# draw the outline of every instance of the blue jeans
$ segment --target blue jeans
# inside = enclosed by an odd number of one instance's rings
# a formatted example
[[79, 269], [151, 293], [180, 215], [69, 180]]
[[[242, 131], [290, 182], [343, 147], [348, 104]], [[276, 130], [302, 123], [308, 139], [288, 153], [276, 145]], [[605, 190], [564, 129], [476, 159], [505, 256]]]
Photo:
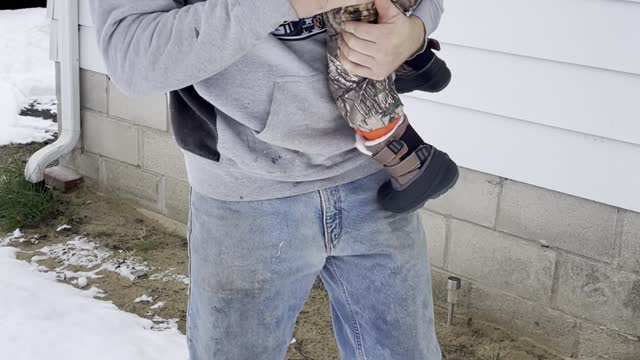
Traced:
[[294, 329], [295, 320], [319, 274], [329, 294], [336, 338], [343, 360], [441, 360], [441, 353], [435, 332], [430, 272], [425, 234], [417, 213], [395, 214], [383, 211], [376, 202], [376, 190], [388, 178], [382, 172], [345, 185], [292, 197], [255, 202], [228, 202], [211, 199], [193, 191], [191, 195], [191, 209], [189, 233], [190, 272], [191, 280], [188, 319], [188, 343], [191, 360], [283, 360]]

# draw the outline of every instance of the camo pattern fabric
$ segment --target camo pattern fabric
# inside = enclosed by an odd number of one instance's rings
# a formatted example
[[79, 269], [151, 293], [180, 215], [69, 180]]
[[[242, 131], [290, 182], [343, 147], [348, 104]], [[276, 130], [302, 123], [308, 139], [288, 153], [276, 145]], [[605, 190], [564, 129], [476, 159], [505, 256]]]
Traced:
[[[369, 79], [352, 74], [342, 66], [339, 60], [338, 51], [338, 39], [341, 33], [341, 25], [343, 21], [360, 21], [372, 23], [377, 22], [378, 14], [375, 5], [372, 1], [371, 3], [335, 9], [324, 14], [328, 35], [329, 89], [336, 102], [340, 112], [352, 128], [364, 131], [371, 131], [385, 127], [391, 122], [404, 114], [403, 105], [394, 87], [394, 74], [381, 81]], [[421, 0], [391, 0], [405, 15], [410, 15], [417, 6]]]

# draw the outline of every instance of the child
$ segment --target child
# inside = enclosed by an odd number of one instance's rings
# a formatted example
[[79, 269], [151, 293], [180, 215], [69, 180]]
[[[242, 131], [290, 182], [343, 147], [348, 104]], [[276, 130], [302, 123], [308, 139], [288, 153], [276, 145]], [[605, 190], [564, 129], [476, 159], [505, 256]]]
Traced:
[[[377, 194], [382, 207], [389, 211], [399, 213], [415, 210], [423, 205], [427, 200], [439, 197], [454, 186], [458, 177], [458, 168], [447, 154], [424, 142], [408, 122], [400, 99], [394, 83], [395, 78], [400, 89], [408, 82], [420, 81], [422, 87], [417, 89], [434, 92], [442, 90], [449, 83], [450, 73], [444, 62], [435, 56], [432, 49], [439, 50], [439, 44], [433, 40], [425, 40], [425, 50], [408, 61], [393, 75], [382, 81], [373, 80], [350, 74], [341, 64], [338, 55], [338, 40], [341, 35], [341, 25], [343, 21], [363, 21], [376, 23], [378, 14], [373, 2], [365, 5], [358, 5], [332, 10], [324, 15], [329, 37], [328, 43], [329, 79], [330, 90], [337, 103], [339, 110], [356, 132], [356, 143], [359, 150], [381, 163], [391, 176], [391, 180], [382, 185]], [[403, 13], [410, 14], [419, 4], [420, 0], [391, 0]]]

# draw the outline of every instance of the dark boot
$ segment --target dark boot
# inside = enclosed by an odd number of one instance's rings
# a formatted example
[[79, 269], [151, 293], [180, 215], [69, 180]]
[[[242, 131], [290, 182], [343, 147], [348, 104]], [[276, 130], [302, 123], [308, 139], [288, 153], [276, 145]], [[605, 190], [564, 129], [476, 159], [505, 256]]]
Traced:
[[457, 165], [451, 160], [447, 154], [422, 141], [405, 118], [391, 133], [383, 139], [375, 141], [364, 141], [359, 137], [358, 148], [383, 165], [385, 170], [391, 175], [391, 179], [380, 187], [378, 194], [378, 198], [382, 207], [390, 212], [401, 213], [412, 211], [422, 207], [426, 201], [437, 198], [448, 191], [456, 184], [459, 174]]
[[440, 92], [448, 86], [451, 80], [452, 76], [451, 72], [446, 63], [436, 55], [435, 51], [441, 51], [440, 43], [434, 39], [428, 39], [426, 50], [410, 60], [406, 62], [396, 71], [395, 86], [398, 93], [407, 93], [413, 91], [423, 91], [433, 93]]

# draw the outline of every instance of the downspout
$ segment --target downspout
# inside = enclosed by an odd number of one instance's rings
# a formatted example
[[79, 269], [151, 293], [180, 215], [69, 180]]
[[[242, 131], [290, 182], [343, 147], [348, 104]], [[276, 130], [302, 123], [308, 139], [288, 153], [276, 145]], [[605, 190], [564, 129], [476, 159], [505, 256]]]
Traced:
[[72, 151], [78, 142], [81, 134], [80, 121], [79, 57], [79, 23], [78, 0], [49, 0], [51, 6], [59, 7], [62, 15], [58, 22], [58, 31], [59, 47], [58, 51], [60, 64], [60, 82], [61, 94], [58, 100], [61, 104], [61, 113], [58, 118], [60, 125], [60, 135], [56, 141], [33, 154], [27, 164], [25, 171], [25, 178], [34, 184], [44, 180], [44, 172], [48, 165]]

